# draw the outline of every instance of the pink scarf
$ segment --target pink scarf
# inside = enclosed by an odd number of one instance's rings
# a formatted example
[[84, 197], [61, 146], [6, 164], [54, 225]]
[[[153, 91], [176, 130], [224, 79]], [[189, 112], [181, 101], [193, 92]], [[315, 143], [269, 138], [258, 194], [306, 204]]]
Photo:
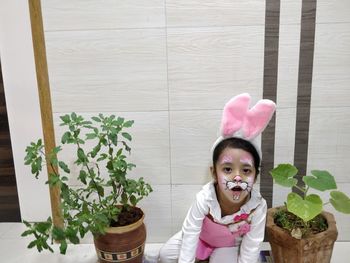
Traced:
[[246, 233], [250, 231], [250, 224], [246, 223], [240, 226], [237, 231], [231, 232], [228, 227], [228, 226], [213, 222], [207, 215], [203, 221], [203, 223], [200, 235], [196, 253], [196, 258], [200, 260], [204, 260], [208, 258], [211, 254], [215, 248], [222, 247], [231, 247], [238, 246], [236, 239]]

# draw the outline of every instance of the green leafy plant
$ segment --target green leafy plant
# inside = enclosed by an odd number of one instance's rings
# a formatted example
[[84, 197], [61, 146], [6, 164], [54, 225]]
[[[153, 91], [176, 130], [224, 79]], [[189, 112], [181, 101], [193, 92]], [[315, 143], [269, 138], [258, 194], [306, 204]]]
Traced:
[[[279, 221], [284, 228], [291, 231], [297, 229], [299, 224], [303, 230], [302, 232], [309, 233], [308, 228], [314, 227], [315, 218], [321, 214], [324, 206], [330, 203], [338, 211], [343, 213], [350, 214], [350, 198], [342, 192], [336, 190], [337, 186], [334, 178], [328, 171], [322, 170], [312, 170], [310, 175], [301, 177], [305, 184], [304, 188], [297, 185], [298, 180], [296, 178], [298, 171], [296, 167], [290, 164], [280, 164], [270, 171], [275, 183], [285, 187], [294, 187], [301, 191], [300, 195], [296, 193], [292, 192], [288, 194], [285, 204], [287, 210], [283, 210], [296, 216], [292, 220], [290, 215], [280, 214], [285, 212], [276, 213], [275, 220]], [[330, 191], [330, 197], [329, 202], [323, 202], [319, 195], [315, 194], [309, 194], [308, 192], [310, 188], [320, 191]], [[319, 221], [320, 227], [322, 229], [323, 222]]]
[[[112, 115], [108, 116], [100, 114], [87, 120], [75, 113], [71, 113], [60, 117], [62, 121], [60, 125], [67, 128], [62, 137], [61, 141], [62, 145], [55, 147], [50, 154], [45, 155], [44, 146], [40, 138], [37, 142], [31, 142], [26, 149], [25, 164], [31, 166], [31, 172], [37, 179], [44, 165], [51, 166], [53, 172], [46, 183], [51, 187], [57, 185], [61, 189], [60, 196], [64, 222], [64, 228], [54, 226], [50, 217], [45, 222], [33, 223], [24, 222], [28, 229], [21, 236], [33, 235], [35, 239], [29, 244], [28, 248], [36, 247], [39, 252], [46, 249], [52, 252], [53, 239], [60, 243], [60, 252], [65, 255], [68, 242], [75, 244], [79, 243], [80, 239], [84, 237], [87, 232], [91, 232], [95, 235], [104, 234], [107, 227], [128, 225], [141, 218], [142, 212], [134, 206], [152, 191], [151, 185], [145, 183], [142, 177], [137, 180], [127, 178], [127, 172], [134, 168], [135, 164], [128, 162], [126, 152], [130, 154], [131, 149], [128, 143], [132, 140], [132, 136], [124, 130], [133, 126], [134, 121]], [[79, 187], [71, 187], [68, 182], [71, 172], [69, 166], [63, 161], [58, 158], [63, 146], [70, 144], [75, 145], [76, 151], [75, 163], [79, 169], [78, 174], [72, 174], [81, 182]], [[87, 147], [87, 140], [93, 147]], [[102, 168], [107, 172], [102, 172]]]

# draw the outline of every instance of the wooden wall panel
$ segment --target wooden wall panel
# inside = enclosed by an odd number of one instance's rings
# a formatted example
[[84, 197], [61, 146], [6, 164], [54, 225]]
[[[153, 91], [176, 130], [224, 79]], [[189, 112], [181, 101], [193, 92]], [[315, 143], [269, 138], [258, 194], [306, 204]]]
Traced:
[[6, 104], [4, 92], [3, 82], [1, 68], [1, 63], [0, 66], [0, 222], [17, 222], [21, 221], [20, 209], [17, 191], [16, 182], [15, 171], [12, 153], [11, 142], [8, 120], [7, 115]]

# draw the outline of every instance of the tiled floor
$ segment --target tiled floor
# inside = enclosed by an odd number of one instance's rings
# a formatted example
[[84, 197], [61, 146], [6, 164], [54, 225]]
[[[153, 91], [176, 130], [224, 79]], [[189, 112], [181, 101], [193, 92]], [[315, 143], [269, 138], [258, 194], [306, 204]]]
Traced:
[[[0, 248], [1, 262], [14, 263], [71, 263], [77, 263], [81, 262], [88, 263], [96, 263], [97, 261], [93, 243], [86, 243], [73, 246], [69, 246], [66, 255], [62, 255], [58, 252], [54, 253], [46, 252], [39, 253], [34, 249], [26, 249], [29, 239], [21, 237], [20, 236], [24, 229], [23, 224], [17, 223], [0, 223]], [[349, 262], [346, 260], [349, 250], [350, 252], [350, 242], [336, 242], [333, 252], [331, 263], [344, 263]], [[146, 244], [146, 254], [152, 257], [157, 254], [162, 244], [156, 243]], [[269, 244], [264, 242], [262, 249], [269, 249]], [[58, 245], [53, 245], [55, 251], [58, 251]], [[88, 242], [89, 238], [84, 241]]]

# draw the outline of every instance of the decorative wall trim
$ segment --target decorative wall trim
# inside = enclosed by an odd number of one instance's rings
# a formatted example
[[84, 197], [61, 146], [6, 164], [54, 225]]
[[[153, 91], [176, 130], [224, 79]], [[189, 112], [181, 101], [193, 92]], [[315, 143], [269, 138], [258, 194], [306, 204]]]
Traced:
[[[313, 62], [314, 51], [315, 31], [316, 8], [317, 0], [303, 0], [302, 3], [301, 28], [300, 43], [299, 64], [298, 87], [296, 119], [295, 143], [294, 160], [294, 165], [298, 167], [299, 172], [298, 185], [303, 186], [302, 176], [306, 174], [307, 167], [308, 147], [309, 128], [310, 118], [310, 112], [311, 96], [312, 84]], [[298, 192], [297, 188], [292, 191]]]
[[[265, 37], [264, 60], [263, 94], [263, 98], [276, 101], [277, 93], [278, 65], [279, 32], [280, 14], [280, 0], [266, 0], [265, 23]], [[275, 114], [262, 135], [261, 141], [262, 153], [262, 157], [260, 187], [261, 193], [266, 200], [268, 207], [272, 207], [273, 193], [273, 183], [272, 178], [269, 174], [269, 171], [273, 168], [274, 164], [275, 131]]]

